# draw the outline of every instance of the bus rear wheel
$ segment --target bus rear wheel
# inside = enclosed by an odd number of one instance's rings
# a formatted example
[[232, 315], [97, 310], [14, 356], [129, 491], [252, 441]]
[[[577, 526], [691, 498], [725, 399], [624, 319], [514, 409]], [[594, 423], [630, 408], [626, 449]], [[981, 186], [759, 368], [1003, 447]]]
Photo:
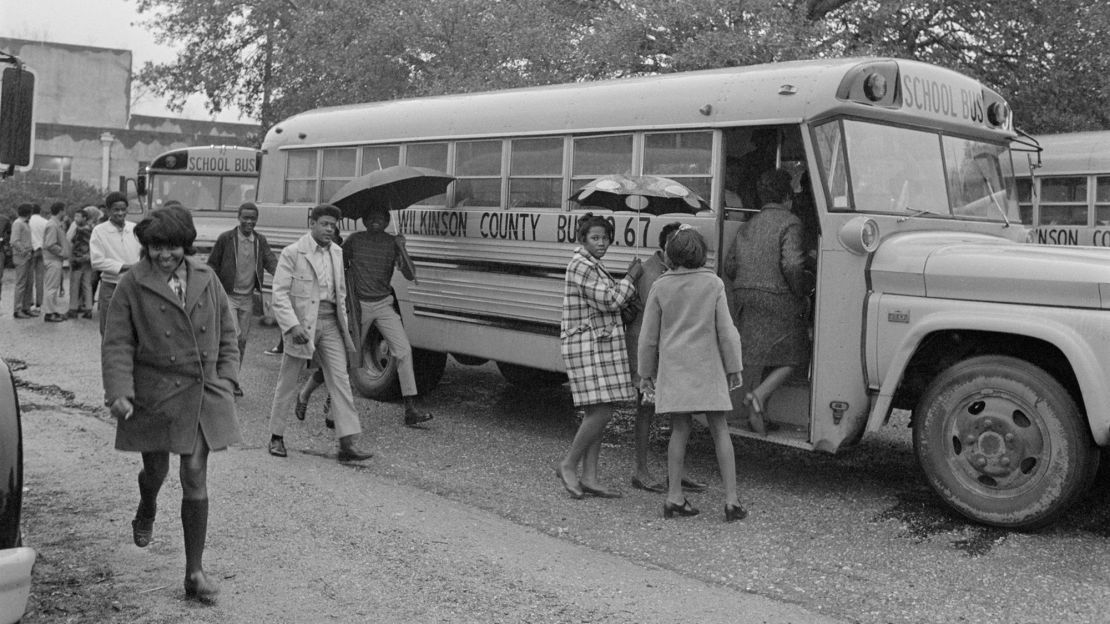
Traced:
[[567, 374], [502, 362], [497, 362], [497, 367], [504, 378], [511, 384], [524, 387], [548, 387], [561, 385], [567, 381]]
[[1098, 468], [1099, 456], [1084, 420], [1071, 396], [1058, 381], [1037, 366], [1009, 356], [982, 356], [963, 361], [942, 372], [929, 386], [915, 410], [913, 426], [914, 453], [931, 487], [948, 505], [967, 518], [989, 525], [1024, 530], [1036, 529], [1053, 521], [1086, 491]]
[[[402, 396], [397, 369], [397, 361], [388, 350], [388, 345], [376, 327], [371, 327], [363, 344], [363, 367], [350, 369], [350, 381], [355, 392], [364, 397], [377, 400], [394, 400]], [[428, 393], [439, 383], [445, 369], [447, 354], [421, 349], [413, 348], [413, 367], [418, 393], [422, 395]]]

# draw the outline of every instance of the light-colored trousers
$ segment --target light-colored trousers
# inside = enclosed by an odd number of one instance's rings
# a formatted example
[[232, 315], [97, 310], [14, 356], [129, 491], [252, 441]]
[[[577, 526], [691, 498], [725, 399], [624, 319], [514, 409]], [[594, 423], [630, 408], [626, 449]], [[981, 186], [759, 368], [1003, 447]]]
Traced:
[[360, 301], [361, 315], [361, 327], [360, 346], [365, 343], [366, 336], [371, 326], [376, 324], [391, 353], [397, 361], [397, 369], [402, 395], [406, 397], [414, 396], [418, 393], [415, 379], [411, 346], [406, 334], [400, 317], [393, 307], [394, 297], [389, 296], [382, 300], [372, 302]]
[[253, 312], [253, 294], [240, 294], [228, 293], [228, 300], [236, 322], [237, 339], [240, 355], [240, 367], [242, 366], [242, 362], [245, 358], [245, 348], [251, 328], [251, 324]]
[[61, 295], [64, 274], [63, 261], [55, 258], [44, 258], [44, 272], [43, 287], [42, 310], [44, 314], [58, 314], [65, 315], [68, 310], [68, 300]]
[[[315, 339], [315, 357], [324, 375], [326, 386], [332, 398], [331, 416], [335, 423], [337, 438], [361, 433], [361, 426], [353, 400], [353, 395], [347, 370], [347, 355], [346, 346], [341, 334], [342, 330], [335, 318], [318, 318]], [[272, 435], [283, 436], [288, 416], [293, 412], [299, 387], [299, 375], [306, 367], [309, 360], [290, 356], [286, 351], [283, 355], [269, 421], [269, 428]]]

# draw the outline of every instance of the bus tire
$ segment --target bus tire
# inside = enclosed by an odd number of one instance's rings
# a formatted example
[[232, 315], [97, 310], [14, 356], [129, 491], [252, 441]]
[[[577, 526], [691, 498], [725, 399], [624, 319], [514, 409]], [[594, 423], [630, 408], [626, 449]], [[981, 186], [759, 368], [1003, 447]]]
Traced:
[[[359, 368], [350, 368], [349, 375], [352, 387], [362, 397], [378, 400], [394, 400], [402, 396], [397, 369], [397, 361], [389, 351], [385, 341], [375, 327], [371, 327], [363, 344], [363, 366]], [[414, 373], [418, 393], [422, 395], [428, 393], [439, 383], [445, 369], [447, 354], [443, 353], [413, 348], [412, 352]]]
[[1005, 528], [1032, 530], [1052, 522], [1087, 490], [1098, 468], [1099, 456], [1085, 421], [1072, 397], [1057, 380], [1038, 367], [1016, 358], [1004, 356], [979, 356], [958, 363], [939, 374], [926, 390], [915, 410], [913, 421], [913, 441], [916, 458], [933, 490], [953, 509], [973, 521]]
[[551, 387], [560, 385], [568, 381], [565, 373], [556, 372], [503, 362], [496, 362], [497, 366], [504, 379], [513, 385], [525, 387]]

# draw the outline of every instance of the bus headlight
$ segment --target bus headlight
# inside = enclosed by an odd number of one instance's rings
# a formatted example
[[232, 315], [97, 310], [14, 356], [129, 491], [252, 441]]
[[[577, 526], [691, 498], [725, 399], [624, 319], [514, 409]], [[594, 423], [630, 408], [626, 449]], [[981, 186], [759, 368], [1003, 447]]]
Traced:
[[874, 102], [878, 102], [884, 99], [887, 94], [888, 84], [884, 75], [876, 72], [869, 75], [865, 80], [863, 85], [865, 97]]
[[853, 254], [864, 255], [874, 252], [878, 247], [880, 236], [878, 225], [874, 220], [868, 217], [859, 216], [850, 220], [841, 227], [838, 233], [838, 238], [842, 245]]

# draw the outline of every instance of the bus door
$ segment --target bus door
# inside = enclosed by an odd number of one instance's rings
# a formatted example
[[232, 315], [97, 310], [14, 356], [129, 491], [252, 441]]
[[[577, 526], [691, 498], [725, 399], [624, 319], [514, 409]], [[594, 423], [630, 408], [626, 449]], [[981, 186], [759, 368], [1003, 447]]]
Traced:
[[[803, 222], [803, 245], [810, 256], [811, 269], [816, 263], [819, 226], [801, 132], [799, 126], [752, 126], [727, 129], [722, 132], [722, 150], [723, 169], [721, 195], [721, 259], [727, 255], [741, 224], [760, 211], [761, 205], [756, 188], [759, 177], [766, 171], [781, 168], [791, 173], [794, 184], [794, 212]], [[789, 381], [773, 393], [764, 407], [767, 418], [780, 428], [768, 434], [777, 442], [810, 449], [812, 366], [797, 367]], [[739, 407], [742, 396], [733, 395], [734, 416], [738, 418], [742, 413]], [[812, 330], [812, 297], [807, 318]], [[735, 303], [729, 288], [730, 302], [735, 317]]]

